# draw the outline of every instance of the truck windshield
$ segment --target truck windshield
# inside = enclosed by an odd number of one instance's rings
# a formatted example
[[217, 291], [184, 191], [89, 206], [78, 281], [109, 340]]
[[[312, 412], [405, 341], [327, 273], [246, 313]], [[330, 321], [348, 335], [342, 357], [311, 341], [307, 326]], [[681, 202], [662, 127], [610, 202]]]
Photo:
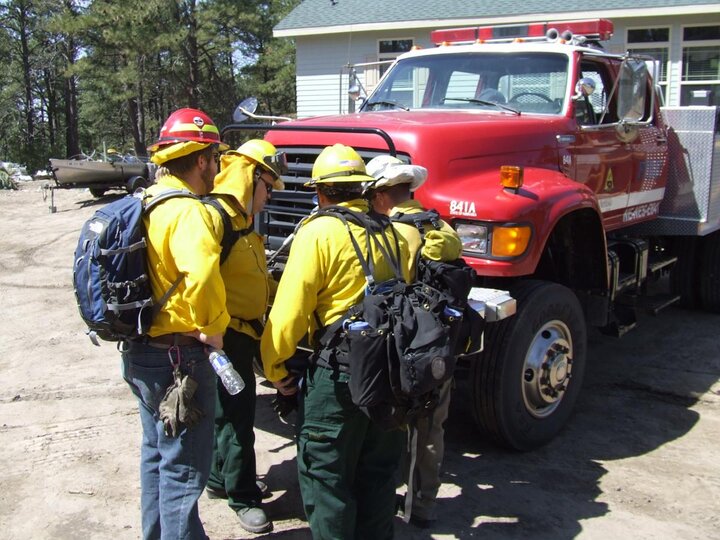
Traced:
[[454, 53], [412, 57], [398, 61], [365, 103], [362, 110], [371, 111], [394, 109], [478, 109], [513, 110], [527, 113], [550, 114], [560, 114], [564, 109], [568, 80], [568, 59], [567, 55], [539, 52], [524, 52], [520, 53]]

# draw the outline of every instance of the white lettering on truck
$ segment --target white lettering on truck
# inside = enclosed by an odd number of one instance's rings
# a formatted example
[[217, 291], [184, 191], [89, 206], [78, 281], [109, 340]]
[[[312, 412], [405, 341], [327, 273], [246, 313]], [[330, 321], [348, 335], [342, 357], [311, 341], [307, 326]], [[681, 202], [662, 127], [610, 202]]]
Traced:
[[474, 202], [468, 201], [462, 201], [450, 200], [450, 214], [462, 216], [477, 216], [476, 210]]
[[642, 205], [626, 209], [623, 215], [623, 222], [635, 221], [636, 220], [641, 219], [658, 214], [660, 203], [658, 202]]

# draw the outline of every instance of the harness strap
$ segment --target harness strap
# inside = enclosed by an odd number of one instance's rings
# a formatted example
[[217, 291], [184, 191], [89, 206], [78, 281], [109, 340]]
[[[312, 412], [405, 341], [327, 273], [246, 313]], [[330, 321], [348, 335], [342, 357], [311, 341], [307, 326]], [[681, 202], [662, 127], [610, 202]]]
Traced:
[[421, 236], [421, 244], [424, 245], [425, 241], [425, 225], [429, 224], [432, 225], [435, 230], [440, 230], [442, 226], [439, 214], [435, 209], [414, 213], [408, 213], [398, 212], [389, 217], [392, 222], [413, 225], [417, 228]]
[[[373, 287], [375, 283], [374, 272], [374, 261], [372, 256], [373, 246], [383, 255], [398, 280], [403, 280], [399, 262], [399, 242], [397, 235], [388, 218], [376, 213], [356, 212], [341, 206], [329, 206], [318, 211], [318, 215], [326, 215], [334, 217], [340, 220], [345, 224], [369, 286]], [[368, 249], [368, 258], [364, 257], [356, 240], [349, 227], [348, 222], [352, 222], [365, 229]], [[393, 235], [398, 256], [393, 255], [386, 233], [388, 226]], [[377, 238], [376, 234], [380, 235], [382, 242]]]
[[237, 317], [233, 317], [233, 319], [246, 323], [255, 331], [258, 336], [261, 336], [264, 330], [264, 324], [262, 320], [258, 318], [249, 320], [247, 319], [241, 319]]
[[[218, 212], [222, 219], [223, 223], [223, 234], [221, 242], [220, 266], [224, 263], [229, 255], [232, 248], [239, 238], [253, 232], [254, 228], [252, 226], [238, 230], [234, 230], [232, 224], [230, 216], [226, 210], [217, 198], [210, 196], [206, 196], [201, 199], [204, 204], [211, 206]], [[245, 213], [241, 211], [242, 215], [246, 217]]]
[[415, 418], [408, 423], [408, 429], [407, 448], [410, 459], [407, 484], [407, 491], [405, 497], [403, 514], [403, 522], [409, 523], [412, 512], [412, 505], [414, 497], [415, 483], [415, 470], [417, 462], [418, 431]]

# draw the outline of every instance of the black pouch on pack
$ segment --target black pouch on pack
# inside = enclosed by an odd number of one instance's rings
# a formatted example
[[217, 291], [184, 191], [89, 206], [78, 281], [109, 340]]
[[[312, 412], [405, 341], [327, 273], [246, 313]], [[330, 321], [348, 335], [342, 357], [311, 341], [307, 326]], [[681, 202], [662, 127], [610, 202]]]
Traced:
[[390, 384], [389, 368], [392, 343], [386, 305], [388, 299], [383, 293], [386, 289], [385, 283], [364, 298], [360, 306], [362, 310], [362, 318], [346, 318], [343, 324], [344, 343], [348, 365], [352, 367], [349, 387], [353, 401], [359, 407], [372, 407], [392, 400], [393, 394]]

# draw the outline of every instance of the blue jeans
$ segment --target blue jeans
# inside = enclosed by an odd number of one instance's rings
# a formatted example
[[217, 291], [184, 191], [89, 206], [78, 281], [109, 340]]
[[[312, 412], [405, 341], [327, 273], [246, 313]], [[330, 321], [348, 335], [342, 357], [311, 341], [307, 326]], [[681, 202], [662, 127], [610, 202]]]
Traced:
[[204, 489], [208, 478], [212, 459], [216, 376], [208, 360], [203, 346], [180, 347], [182, 372], [191, 376], [198, 384], [194, 399], [204, 415], [199, 424], [189, 429], [185, 428], [177, 438], [167, 437], [159, 417], [159, 404], [168, 388], [173, 382], [172, 368], [167, 350], [133, 342], [127, 351], [122, 354], [124, 378], [137, 398], [143, 432], [141, 451], [141, 503], [143, 539], [173, 539], [203, 540], [207, 538], [198, 511], [198, 500]]

